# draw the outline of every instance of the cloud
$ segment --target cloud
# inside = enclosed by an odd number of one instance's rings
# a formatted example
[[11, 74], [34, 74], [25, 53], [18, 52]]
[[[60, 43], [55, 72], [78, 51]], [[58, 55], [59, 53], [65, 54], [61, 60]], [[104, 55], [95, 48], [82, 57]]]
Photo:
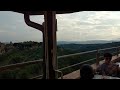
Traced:
[[[76, 41], [87, 40], [103, 39], [107, 40], [119, 38], [120, 34], [120, 12], [118, 11], [84, 11], [82, 12], [78, 12], [70, 14], [58, 14], [57, 17], [58, 25], [57, 36], [57, 40], [66, 40], [70, 41], [72, 40]], [[25, 41], [27, 40], [42, 41], [42, 33], [39, 31], [33, 28], [26, 25], [24, 21], [24, 17], [23, 14], [7, 11], [0, 11], [0, 41]], [[42, 24], [44, 20], [44, 19], [43, 15], [39, 16], [32, 16], [30, 17], [31, 21], [38, 22], [36, 23]]]
[[[63, 41], [66, 37], [68, 41], [69, 40], [73, 39], [74, 36], [74, 40], [76, 39], [75, 36], [77, 36], [77, 40], [79, 37], [79, 40], [83, 40], [96, 39], [107, 39], [105, 40], [111, 39], [115, 39], [119, 37], [120, 33], [120, 12], [104, 11], [90, 11], [88, 12], [80, 12], [72, 14], [66, 15], [67, 16], [63, 15], [59, 15], [58, 18], [59, 19], [58, 26], [59, 28], [58, 33], [59, 31], [58, 36], [58, 38], [64, 38]], [[72, 37], [70, 39], [70, 32]]]

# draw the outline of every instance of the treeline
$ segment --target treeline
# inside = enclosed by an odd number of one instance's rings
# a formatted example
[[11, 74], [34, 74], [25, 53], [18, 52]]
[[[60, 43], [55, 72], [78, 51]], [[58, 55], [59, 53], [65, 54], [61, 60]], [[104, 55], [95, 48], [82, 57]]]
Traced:
[[13, 42], [7, 43], [8, 44], [2, 43], [0, 41], [0, 54], [3, 54], [11, 51], [16, 49], [20, 50], [31, 49], [39, 47], [42, 47], [42, 42], [26, 41], [28, 42], [26, 42], [12, 43]]
[[[14, 48], [11, 47], [11, 51], [8, 52], [0, 55], [0, 66], [2, 66], [6, 65], [19, 63], [24, 62], [36, 60], [43, 58], [43, 49], [42, 42], [35, 42], [30, 41], [26, 42], [14, 43], [5, 44], [8, 46], [13, 46]], [[18, 69], [2, 72], [0, 74], [0, 79], [27, 79], [32, 77], [35, 76], [43, 74], [43, 69], [42, 64], [38, 63], [38, 64], [26, 66], [22, 68], [16, 68]], [[58, 45], [57, 48], [57, 56], [59, 56], [71, 54], [80, 52], [93, 50], [102, 48], [106, 48], [120, 46], [120, 42], [113, 42], [115, 43], [101, 44], [86, 44], [82, 45], [80, 44], [76, 44]], [[58, 59], [58, 67], [59, 69], [64, 67], [78, 63], [81, 63], [79, 62], [87, 60], [93, 58], [97, 57], [95, 52], [90, 54], [84, 55], [74, 56], [66, 58]], [[69, 69], [62, 70], [64, 75], [71, 72], [80, 68], [80, 65], [77, 65], [79, 66], [69, 68]], [[95, 60], [94, 59], [92, 62], [88, 62], [91, 63], [95, 62]], [[111, 50], [110, 52], [112, 52]], [[104, 53], [103, 51], [102, 53]]]
[[[2, 43], [2, 48], [5, 47], [3, 48], [7, 51], [6, 52], [0, 55], [0, 66], [8, 65], [13, 64], [25, 62], [29, 61], [38, 60], [42, 58], [43, 58], [43, 53], [42, 42], [35, 42], [30, 41], [26, 42], [14, 43], [11, 42], [7, 44], [4, 44], [4, 47]], [[10, 71], [12, 70], [8, 71], [5, 71], [0, 73], [0, 79], [21, 79], [28, 78], [38, 75], [42, 74], [42, 65], [43, 64], [39, 63], [34, 65], [29, 65], [19, 69], [18, 67], [17, 69]]]
[[94, 50], [106, 48], [115, 47], [120, 46], [120, 42], [112, 42], [112, 43], [98, 44], [62, 44], [58, 46], [62, 48], [62, 49], [66, 49], [71, 50], [77, 52], [82, 52]]
[[35, 47], [39, 47], [42, 46], [42, 42], [38, 42], [30, 41], [26, 41], [28, 42], [15, 43], [13, 43], [13, 46], [16, 48], [21, 49], [19, 50], [27, 49]]

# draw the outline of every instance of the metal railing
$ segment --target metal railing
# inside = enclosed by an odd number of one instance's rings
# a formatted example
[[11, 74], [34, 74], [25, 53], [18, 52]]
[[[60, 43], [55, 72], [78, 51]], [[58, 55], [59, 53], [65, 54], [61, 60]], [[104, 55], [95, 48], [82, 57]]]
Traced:
[[41, 59], [39, 60], [31, 61], [25, 62], [14, 64], [2, 66], [0, 68], [0, 72], [13, 69], [18, 68], [24, 67], [24, 66], [33, 64], [37, 64], [43, 62], [43, 60]]
[[87, 62], [95, 60], [97, 58], [92, 58], [94, 59], [90, 59], [79, 63], [68, 66], [57, 70], [61, 71], [72, 67], [73, 67]]
[[61, 79], [63, 79], [63, 75], [62, 71], [59, 70], [55, 70], [55, 72], [60, 73], [61, 77]]
[[40, 75], [36, 76], [29, 79], [40, 79], [44, 76], [43, 75]]
[[61, 71], [62, 75], [61, 78], [63, 78], [63, 74], [62, 70], [63, 70], [77, 66], [81, 64], [83, 64], [87, 62], [92, 61], [96, 59], [96, 64], [99, 64], [100, 59], [104, 57], [102, 56], [100, 56], [100, 51], [111, 50], [112, 49], [116, 49], [116, 52], [111, 53], [113, 54], [117, 54], [117, 56], [119, 56], [119, 52], [120, 46], [116, 47], [114, 47], [101, 49], [89, 51], [80, 53], [71, 54], [67, 55], [60, 56], [56, 59], [60, 59], [69, 57], [76, 56], [80, 55], [87, 54], [94, 52], [96, 52], [96, 58], [93, 58], [79, 63], [68, 66], [65, 67], [57, 70]]
[[[25, 62], [14, 64], [7, 65], [3, 66], [0, 67], [0, 72], [7, 71], [8, 70], [12, 70], [18, 68], [22, 68], [28, 65], [39, 64], [37, 63], [42, 63], [44, 61], [41, 59], [39, 60], [31, 61]], [[30, 79], [34, 79], [40, 77], [42, 77], [44, 75], [40, 75], [35, 77], [30, 78]]]
[[86, 54], [94, 52], [97, 52], [97, 50], [91, 50], [93, 51], [89, 51], [78, 53], [66, 55], [60, 56], [59, 55], [57, 59], [65, 58], [75, 56]]
[[[72, 54], [60, 56], [57, 57], [57, 59], [67, 58], [68, 57], [77, 56], [85, 54], [87, 54], [91, 53], [96, 52], [96, 58], [88, 59], [90, 60], [88, 60], [75, 64], [69, 66], [56, 70], [55, 71], [61, 74], [61, 79], [63, 79], [63, 74], [62, 70], [63, 70], [74, 67], [81, 64], [91, 61], [95, 60], [96, 59], [96, 61], [100, 62], [99, 61], [98, 59], [103, 58], [101, 57], [104, 57], [99, 55], [99, 51], [103, 51], [112, 49], [116, 49], [116, 50], [115, 54], [116, 52], [118, 57], [119, 51], [120, 46], [118, 47], [114, 47], [101, 49], [95, 50], [84, 52]], [[43, 62], [43, 59], [38, 60], [25, 62], [14, 64], [2, 66], [0, 68], [0, 72], [7, 71], [5, 70], [10, 70], [18, 68], [21, 68], [27, 65], [37, 64]], [[37, 76], [29, 79], [35, 79], [43, 76], [44, 75], [41, 75]]]

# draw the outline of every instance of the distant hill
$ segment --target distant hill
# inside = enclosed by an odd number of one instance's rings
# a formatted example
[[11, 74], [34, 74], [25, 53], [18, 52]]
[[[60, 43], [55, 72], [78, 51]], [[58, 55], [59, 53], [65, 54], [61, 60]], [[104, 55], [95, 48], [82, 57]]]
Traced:
[[117, 41], [113, 41], [101, 40], [91, 40], [89, 41], [59, 41], [57, 42], [58, 46], [60, 44], [99, 44], [110, 43], [115, 42]]
[[73, 43], [69, 44], [59, 44], [58, 46], [64, 49], [72, 50], [73, 51], [77, 52], [81, 52], [93, 50], [107, 48], [120, 46], [120, 42], [111, 42], [109, 43], [105, 43], [101, 44], [103, 43], [95, 44], [77, 44]]

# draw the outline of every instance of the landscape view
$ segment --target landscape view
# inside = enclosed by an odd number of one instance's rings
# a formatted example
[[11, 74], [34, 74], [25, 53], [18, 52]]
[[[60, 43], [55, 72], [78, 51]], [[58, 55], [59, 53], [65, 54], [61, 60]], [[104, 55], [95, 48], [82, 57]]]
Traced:
[[[58, 14], [57, 17], [58, 24], [57, 39], [57, 57], [70, 54], [78, 53], [95, 50], [120, 46], [120, 17], [120, 12], [104, 11], [82, 11], [84, 12], [79, 12], [71, 14], [64, 14], [62, 15]], [[0, 11], [0, 20], [1, 18], [0, 25], [0, 67], [7, 65], [15, 64], [29, 61], [33, 61], [43, 59], [43, 48], [42, 33], [26, 25], [24, 21], [23, 15], [14, 12], [8, 11]], [[35, 76], [42, 75], [43, 73], [43, 68], [42, 63], [37, 63], [39, 64], [36, 64], [25, 66], [21, 68], [17, 68], [12, 70], [10, 70], [0, 72], [0, 79], [27, 79], [31, 78]], [[89, 59], [96, 58], [96, 52], [91, 53], [83, 55], [75, 56], [59, 59], [58, 60], [58, 69], [60, 69], [70, 65], [76, 64]], [[43, 16], [32, 16], [31, 19], [32, 20], [38, 23], [42, 24], [43, 20], [44, 22]], [[79, 69], [79, 65], [62, 71], [64, 75]], [[108, 51], [101, 51], [100, 54], [102, 56], [104, 52], [109, 52], [114, 54], [112, 55], [116, 54], [116, 49], [112, 49]], [[95, 63], [95, 59], [93, 62], [89, 62], [91, 65], [91, 63]]]

